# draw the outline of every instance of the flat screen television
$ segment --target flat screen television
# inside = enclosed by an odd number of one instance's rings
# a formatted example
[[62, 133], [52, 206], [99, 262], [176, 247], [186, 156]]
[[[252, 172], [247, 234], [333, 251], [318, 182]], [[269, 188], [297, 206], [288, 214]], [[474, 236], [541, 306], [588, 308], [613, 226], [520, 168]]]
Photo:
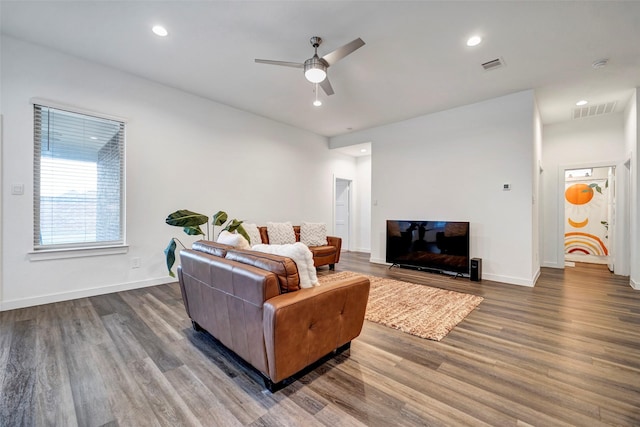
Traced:
[[469, 222], [408, 220], [387, 220], [386, 251], [386, 262], [395, 265], [442, 272], [448, 272], [466, 275], [469, 274]]

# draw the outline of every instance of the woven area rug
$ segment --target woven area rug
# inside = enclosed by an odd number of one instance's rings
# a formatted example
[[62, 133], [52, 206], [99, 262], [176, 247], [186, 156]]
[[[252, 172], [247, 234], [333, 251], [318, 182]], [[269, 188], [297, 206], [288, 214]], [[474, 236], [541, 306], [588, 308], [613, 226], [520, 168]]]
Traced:
[[445, 290], [391, 279], [365, 275], [348, 271], [319, 277], [321, 284], [332, 282], [357, 275], [367, 276], [370, 280], [371, 284], [365, 319], [374, 322], [423, 338], [439, 341], [483, 301], [483, 297], [458, 292]]

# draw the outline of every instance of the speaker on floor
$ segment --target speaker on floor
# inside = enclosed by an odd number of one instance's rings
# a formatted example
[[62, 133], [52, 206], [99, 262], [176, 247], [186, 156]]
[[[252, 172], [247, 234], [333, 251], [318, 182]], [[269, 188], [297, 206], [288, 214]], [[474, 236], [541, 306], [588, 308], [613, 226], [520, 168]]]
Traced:
[[470, 261], [470, 280], [473, 281], [479, 282], [481, 281], [482, 271], [482, 259], [480, 258], [472, 258]]

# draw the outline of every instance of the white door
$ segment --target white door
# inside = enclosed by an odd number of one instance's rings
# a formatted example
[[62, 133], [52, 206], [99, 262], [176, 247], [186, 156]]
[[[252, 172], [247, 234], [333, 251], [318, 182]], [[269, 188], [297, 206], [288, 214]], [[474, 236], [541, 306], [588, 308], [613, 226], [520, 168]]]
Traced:
[[349, 240], [350, 228], [349, 224], [350, 210], [350, 191], [351, 181], [343, 179], [336, 178], [335, 187], [335, 235], [342, 238], [342, 250], [349, 250]]

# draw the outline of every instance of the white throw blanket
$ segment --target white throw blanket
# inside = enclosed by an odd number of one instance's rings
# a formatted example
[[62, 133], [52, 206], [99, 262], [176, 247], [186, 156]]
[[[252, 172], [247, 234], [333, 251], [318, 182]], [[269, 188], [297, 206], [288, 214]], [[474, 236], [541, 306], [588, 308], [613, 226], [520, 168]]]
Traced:
[[252, 246], [252, 250], [267, 253], [289, 257], [296, 263], [300, 279], [300, 288], [309, 288], [318, 284], [317, 276], [312, 254], [308, 247], [302, 243], [297, 242], [293, 244], [273, 245], [261, 244]]

